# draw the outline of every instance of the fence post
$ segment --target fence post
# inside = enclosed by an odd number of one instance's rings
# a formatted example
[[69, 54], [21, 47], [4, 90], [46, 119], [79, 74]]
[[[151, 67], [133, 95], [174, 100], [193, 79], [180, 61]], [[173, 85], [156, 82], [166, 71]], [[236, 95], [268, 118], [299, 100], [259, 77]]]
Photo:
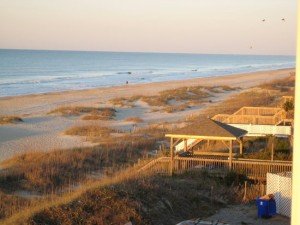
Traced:
[[173, 172], [174, 168], [174, 154], [173, 137], [171, 137], [170, 144], [170, 157], [171, 155], [170, 160], [170, 167], [169, 172], [172, 177], [174, 170]]
[[232, 141], [231, 139], [229, 143], [230, 144], [230, 148], [229, 151], [230, 149], [229, 156], [229, 168], [231, 171], [232, 167]]

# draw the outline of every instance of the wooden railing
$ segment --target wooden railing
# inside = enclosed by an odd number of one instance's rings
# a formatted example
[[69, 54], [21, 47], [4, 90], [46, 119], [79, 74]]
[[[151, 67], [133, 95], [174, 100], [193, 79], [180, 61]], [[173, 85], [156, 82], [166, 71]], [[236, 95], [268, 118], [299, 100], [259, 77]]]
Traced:
[[250, 161], [244, 161], [234, 160], [233, 162], [232, 169], [237, 172], [244, 174], [250, 178], [255, 179], [262, 180], [266, 179], [266, 175], [268, 172], [275, 173], [287, 172], [292, 170], [292, 163], [286, 163], [270, 162]]
[[286, 113], [283, 109], [279, 108], [259, 107], [243, 107], [231, 115], [227, 114], [218, 114], [211, 118], [220, 122], [235, 124], [250, 124], [271, 125], [276, 125], [281, 123], [286, 117]]
[[[276, 162], [271, 161], [241, 160], [232, 160], [232, 170], [237, 172], [243, 174], [252, 179], [259, 180], [265, 180], [267, 172], [278, 173], [283, 172], [287, 172], [292, 170], [292, 162], [283, 161], [283, 162], [276, 161]], [[175, 157], [173, 165], [174, 165], [173, 170], [174, 173], [182, 173], [189, 170], [206, 170], [212, 173], [221, 175], [226, 173], [226, 171], [229, 171], [229, 161], [225, 159], [210, 159], [204, 158], [182, 157]], [[140, 169], [140, 172], [150, 171], [156, 173], [170, 173], [171, 157], [161, 157], [150, 162]]]
[[272, 116], [283, 109], [279, 108], [269, 107], [242, 107], [242, 108], [233, 114], [234, 115], [249, 115], [266, 116]]
[[138, 169], [138, 172], [146, 172], [163, 173], [168, 173], [169, 169], [170, 161], [170, 157], [162, 157], [155, 159], [151, 161], [145, 165]]

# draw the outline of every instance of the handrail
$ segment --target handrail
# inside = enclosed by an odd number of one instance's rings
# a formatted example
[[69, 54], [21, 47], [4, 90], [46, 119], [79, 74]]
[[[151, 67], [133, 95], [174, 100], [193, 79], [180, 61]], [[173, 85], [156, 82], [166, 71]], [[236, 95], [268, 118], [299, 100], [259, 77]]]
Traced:
[[[266, 174], [269, 172], [278, 173], [290, 171], [292, 170], [292, 162], [288, 161], [274, 161], [254, 160], [248, 159], [250, 160], [232, 159], [232, 171], [240, 172], [252, 179], [258, 179], [262, 180], [266, 179]], [[173, 159], [174, 161], [174, 165], [173, 172], [177, 173], [181, 173], [188, 170], [193, 169], [207, 169], [218, 174], [223, 174], [229, 170], [229, 161], [225, 159], [196, 158], [192, 157], [181, 157], [177, 156]], [[142, 172], [146, 171], [162, 173], [168, 173], [171, 165], [171, 157], [161, 157], [153, 160], [138, 170], [138, 172]]]

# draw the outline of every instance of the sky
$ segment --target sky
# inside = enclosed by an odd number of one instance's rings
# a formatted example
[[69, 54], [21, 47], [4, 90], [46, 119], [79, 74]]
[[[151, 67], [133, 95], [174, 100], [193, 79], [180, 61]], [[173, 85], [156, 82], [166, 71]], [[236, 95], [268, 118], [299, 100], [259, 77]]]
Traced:
[[[69, 50], [104, 51], [147, 52], [171, 52], [225, 54], [245, 54], [294, 55], [296, 50], [296, 21], [297, 13], [296, 0], [84, 0], [0, 0], [0, 48], [28, 49]], [[281, 20], [285, 17], [285, 22]]]

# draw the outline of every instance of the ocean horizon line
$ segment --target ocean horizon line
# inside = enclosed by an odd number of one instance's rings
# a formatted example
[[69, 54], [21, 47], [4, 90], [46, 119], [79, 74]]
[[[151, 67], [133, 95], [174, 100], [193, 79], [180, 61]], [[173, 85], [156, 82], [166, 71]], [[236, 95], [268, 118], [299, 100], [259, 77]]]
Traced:
[[0, 51], [4, 50], [7, 51], [32, 51], [53, 52], [83, 52], [94, 53], [92, 52], [99, 53], [124, 53], [131, 54], [129, 53], [138, 54], [173, 54], [194, 55], [219, 55], [240, 56], [279, 56], [296, 57], [296, 54], [292, 55], [288, 54], [258, 54], [238, 53], [206, 53], [186, 52], [169, 52], [149, 51], [122, 51], [102, 50], [85, 50], [65, 49], [67, 50], [61, 49], [44, 49], [16, 48], [0, 48]]

